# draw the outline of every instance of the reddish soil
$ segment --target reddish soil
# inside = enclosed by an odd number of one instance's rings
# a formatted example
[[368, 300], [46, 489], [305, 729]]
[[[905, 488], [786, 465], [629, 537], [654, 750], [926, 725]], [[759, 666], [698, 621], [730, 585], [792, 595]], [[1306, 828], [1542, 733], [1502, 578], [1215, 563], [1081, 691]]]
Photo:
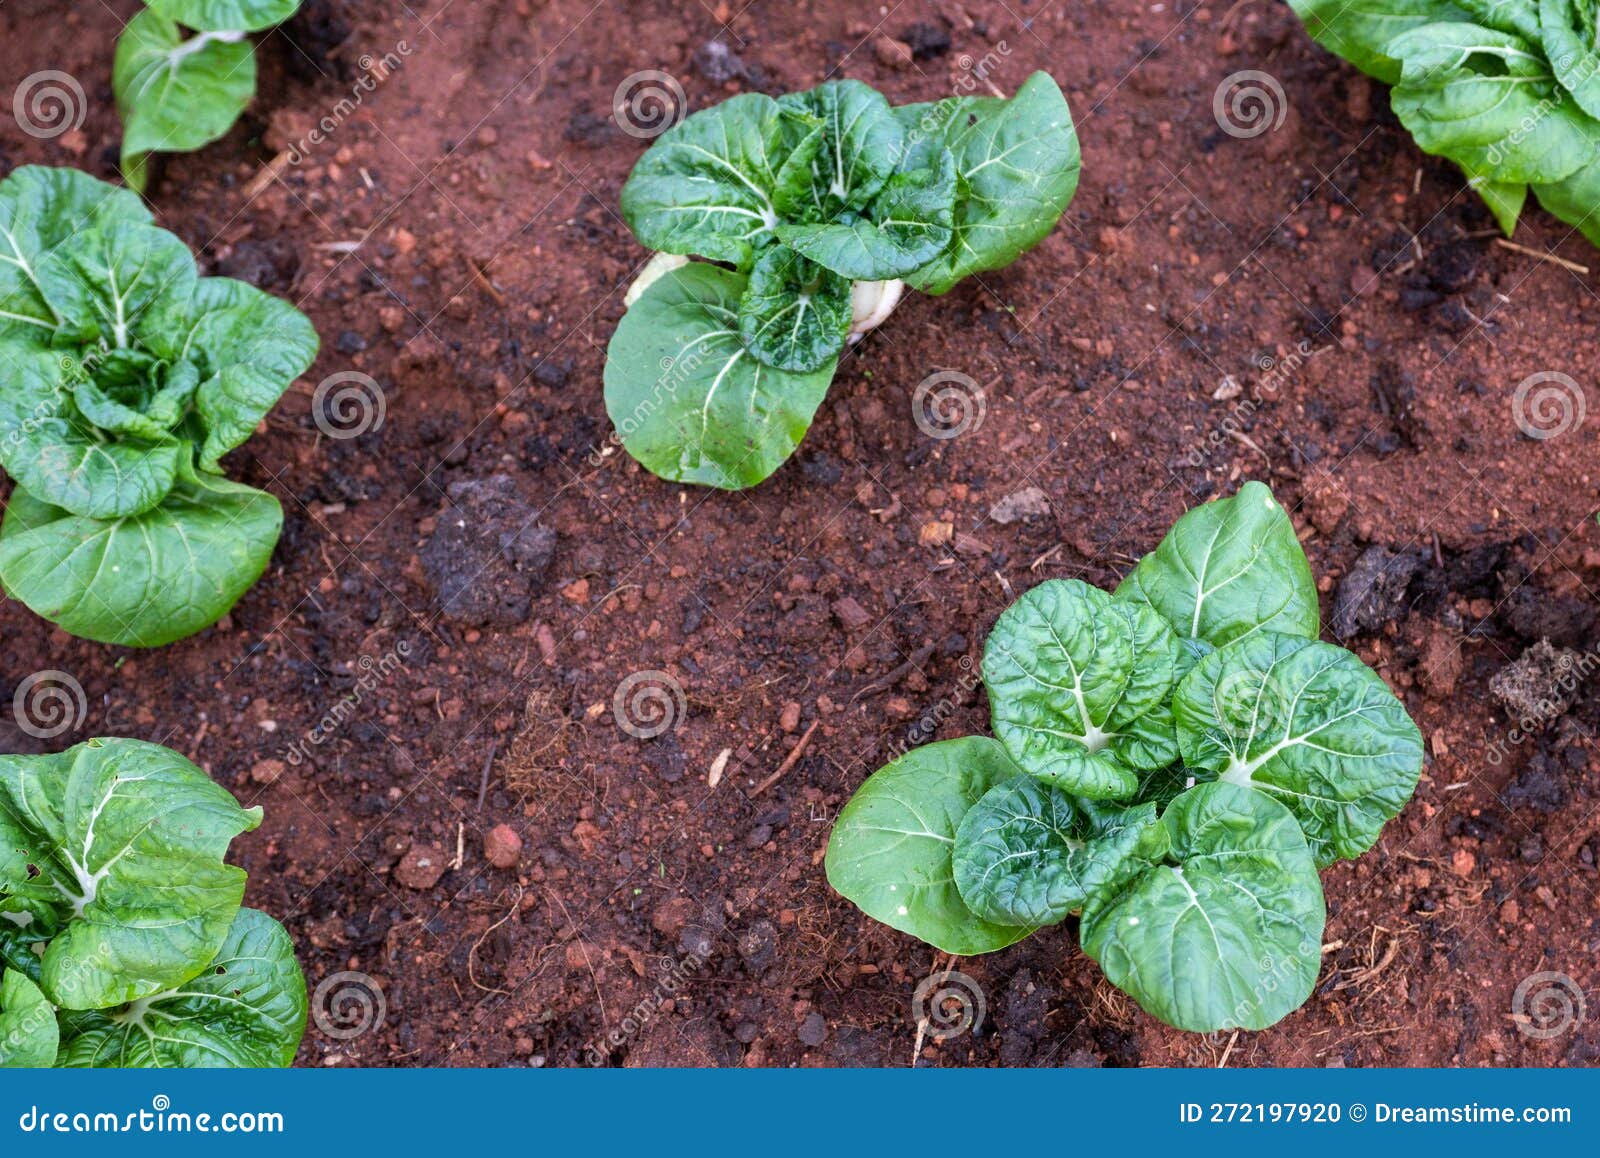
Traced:
[[[1596, 648], [1598, 414], [1554, 439], [1523, 436], [1512, 414], [1516, 384], [1542, 370], [1597, 381], [1595, 276], [1499, 246], [1456, 172], [1413, 148], [1376, 87], [1310, 44], [1284, 6], [910, 0], [886, 7], [846, 4], [415, 0], [392, 8], [310, 0], [308, 17], [263, 39], [261, 97], [225, 142], [166, 162], [151, 199], [211, 271], [242, 276], [298, 302], [323, 334], [323, 355], [228, 469], [282, 498], [289, 518], [271, 570], [222, 626], [164, 650], [139, 654], [69, 639], [13, 603], [0, 608], [0, 694], [43, 667], [71, 672], [88, 691], [89, 717], [57, 746], [102, 733], [150, 737], [185, 751], [268, 818], [234, 847], [254, 904], [287, 920], [311, 979], [360, 970], [384, 989], [384, 1024], [350, 1039], [311, 1029], [302, 1065], [582, 1065], [590, 1042], [616, 1029], [605, 1064], [903, 1065], [913, 1061], [912, 989], [942, 961], [928, 948], [870, 922], [828, 890], [820, 863], [833, 814], [923, 716], [938, 713], [937, 738], [985, 730], [987, 705], [968, 674], [993, 619], [1020, 590], [1054, 575], [1112, 585], [1183, 509], [1253, 477], [1269, 481], [1294, 516], [1329, 597], [1371, 544], [1424, 560], [1401, 594], [1347, 642], [1401, 694], [1429, 742], [1422, 788], [1371, 854], [1325, 874], [1330, 913], [1323, 976], [1311, 1002], [1273, 1030], [1206, 1039], [1166, 1029], [1114, 992], [1077, 948], [1071, 921], [1000, 954], [956, 963], [986, 991], [982, 1030], [924, 1047], [924, 1065], [1592, 1065], [1600, 1054], [1600, 693], [1584, 684], [1565, 717], [1514, 746], [1488, 681], [1541, 636], [1581, 651]], [[610, 109], [619, 81], [646, 68], [671, 72], [697, 109], [738, 91], [800, 89], [834, 75], [865, 79], [899, 102], [941, 97], [989, 53], [1001, 89], [1047, 67], [1067, 90], [1084, 147], [1083, 183], [1060, 229], [1028, 257], [938, 300], [916, 296], [847, 360], [799, 455], [763, 487], [736, 495], [666, 485], [610, 449], [600, 384], [604, 350], [642, 252], [616, 213], [618, 189], [645, 143], [619, 130]], [[498, 475], [556, 537], [554, 560], [520, 623], [479, 629], [442, 617], [424, 564], [449, 485]], [[72, 72], [88, 94], [82, 129], [42, 142], [0, 118], [0, 172], [34, 161], [114, 175], [113, 38], [134, 2], [0, 7], [0, 95], [38, 68]], [[912, 388], [937, 369], [962, 370], [987, 388], [984, 423], [959, 439], [930, 440], [911, 421]], [[351, 369], [376, 378], [388, 403], [382, 428], [346, 441], [318, 434], [310, 394], [326, 375]], [[1546, 1040], [1518, 1032], [1512, 996], [1522, 978], [1548, 969], [1587, 991], [1588, 1022]], [[1266, 71], [1284, 88], [1286, 120], [1249, 140], [1220, 131], [1212, 98], [1224, 76]], [[250, 197], [251, 180], [403, 39], [404, 64], [298, 163]], [[613, 693], [636, 671], [667, 671], [686, 695], [671, 729], [644, 741], [618, 728]], [[1515, 241], [1600, 271], [1600, 254], [1534, 209]], [[1027, 485], [1043, 489], [1051, 514], [999, 526], [990, 505]], [[523, 841], [517, 868], [492, 867], [484, 836], [503, 823]], [[4, 713], [0, 745], [38, 751]], [[755, 792], [808, 734], [805, 750], [770, 790]], [[324, 744], [302, 739], [345, 700]], [[309, 757], [272, 774], [297, 739]]]

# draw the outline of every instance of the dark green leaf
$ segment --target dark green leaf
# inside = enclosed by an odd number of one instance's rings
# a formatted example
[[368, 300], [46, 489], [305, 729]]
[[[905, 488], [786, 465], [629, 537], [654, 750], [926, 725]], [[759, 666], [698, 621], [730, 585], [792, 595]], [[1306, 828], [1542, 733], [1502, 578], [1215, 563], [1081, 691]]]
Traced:
[[1139, 856], [1159, 858], [1164, 854], [1164, 831], [1157, 821], [1154, 804], [1125, 809], [1098, 809], [1081, 804], [1067, 792], [1028, 776], [1015, 777], [990, 789], [966, 814], [956, 832], [953, 875], [963, 901], [977, 916], [1001, 925], [1037, 927], [1056, 923], [1082, 908], [1089, 897], [1114, 885], [1137, 866]]
[[809, 221], [829, 221], [845, 210], [863, 211], [886, 185], [902, 154], [903, 131], [886, 99], [870, 86], [855, 80], [830, 81], [809, 91], [780, 97], [780, 105], [819, 121], [823, 130], [822, 144], [811, 163], [807, 193], [785, 214]]
[[739, 304], [739, 334], [748, 351], [772, 368], [806, 373], [814, 371], [835, 360], [844, 347], [852, 318], [850, 282], [782, 245], [769, 247], [754, 265]]
[[[1591, 117], [1600, 118], [1600, 47], [1597, 43], [1597, 15], [1594, 0], [1538, 0], [1534, 30], [1521, 33], [1532, 43], [1541, 43], [1556, 76], [1582, 110]], [[1533, 8], [1533, 0], [1522, 0], [1521, 8]]]
[[941, 255], [905, 278], [910, 285], [929, 294], [944, 294], [965, 276], [1006, 266], [1049, 234], [1072, 199], [1077, 186], [1080, 164], [1079, 147], [1067, 103], [1055, 81], [1045, 72], [1032, 73], [1011, 99], [958, 97], [928, 105], [907, 106], [897, 112], [911, 141], [908, 155], [919, 160], [929, 147], [944, 146], [953, 154], [961, 192], [956, 205], [952, 241]]
[[301, 0], [146, 0], [147, 7], [170, 20], [192, 29], [204, 31], [260, 31], [287, 21], [300, 6]]
[[1218, 772], [1222, 781], [1255, 789], [1282, 801], [1298, 819], [1319, 866], [1359, 855], [1374, 844], [1384, 823], [1399, 813], [1418, 784], [1423, 755], [1420, 732], [1382, 679], [1348, 651], [1325, 643], [1264, 631], [1239, 640], [1205, 657], [1179, 685], [1173, 702], [1184, 763]]
[[1019, 770], [993, 740], [970, 737], [918, 747], [875, 773], [859, 789], [839, 815], [828, 843], [825, 864], [829, 885], [871, 917], [945, 951], [963, 956], [998, 950], [1027, 936], [1031, 928], [997, 924], [980, 919], [963, 903], [951, 873], [956, 831], [967, 811], [991, 788], [1018, 775]]
[[195, 633], [219, 620], [264, 572], [282, 526], [282, 509], [272, 495], [180, 465], [179, 480], [161, 504], [139, 515], [104, 520], [82, 517], [36, 499], [20, 486], [12, 492], [0, 533], [0, 581], [9, 594], [70, 633], [99, 642], [154, 648]]
[[609, 344], [604, 375], [606, 408], [630, 455], [661, 478], [731, 489], [753, 486], [772, 474], [795, 450], [825, 395], [836, 365], [832, 360], [811, 373], [793, 373], [768, 367], [748, 351], [739, 337], [738, 311], [746, 280], [738, 274], [700, 262], [663, 274], [624, 315]]
[[1172, 802], [1161, 819], [1171, 843], [1164, 864], [1151, 864], [1117, 889], [1089, 897], [1080, 928], [1083, 947], [1115, 985], [1129, 993], [1149, 1013], [1175, 1027], [1194, 1032], [1267, 1028], [1301, 1005], [1311, 994], [1319, 971], [1326, 912], [1320, 882], [1306, 842], [1289, 811], [1263, 795], [1228, 784], [1207, 784], [1191, 789]]
[[754, 93], [740, 95], [689, 116], [659, 137], [634, 167], [621, 192], [621, 211], [635, 235], [644, 246], [672, 254], [693, 255], [748, 268], [756, 249], [771, 240], [780, 215], [778, 205], [798, 198], [810, 180], [810, 162], [823, 142], [820, 124], [785, 111], [769, 97]]
[[1265, 485], [1250, 480], [1233, 497], [1194, 508], [1179, 518], [1153, 553], [1146, 555], [1116, 590], [1116, 598], [1153, 607], [1180, 636], [1195, 637], [1217, 646], [1254, 632], [1269, 630], [1315, 638], [1319, 632], [1320, 614], [1315, 583], [1289, 517]]

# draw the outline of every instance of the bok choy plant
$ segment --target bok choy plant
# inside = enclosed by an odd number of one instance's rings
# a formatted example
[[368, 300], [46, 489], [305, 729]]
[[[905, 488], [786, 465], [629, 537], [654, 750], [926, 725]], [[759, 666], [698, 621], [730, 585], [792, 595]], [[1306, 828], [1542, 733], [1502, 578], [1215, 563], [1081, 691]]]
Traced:
[[1513, 232], [1530, 188], [1544, 208], [1600, 246], [1600, 59], [1595, 6], [1590, 0], [1382, 0], [1370, 4], [1345, 0], [1289, 0], [1316, 42], [1391, 87], [1392, 109], [1424, 152], [1454, 160], [1486, 203], [1507, 235]]
[[968, 737], [918, 747], [869, 777], [842, 811], [827, 846], [826, 870], [831, 886], [870, 916], [957, 956], [995, 951], [1076, 913], [1083, 949], [1148, 1012], [1177, 1028], [1199, 1032], [1271, 1026], [1310, 997], [1320, 966], [1325, 906], [1318, 870], [1368, 850], [1416, 789], [1423, 759], [1420, 732], [1382, 679], [1348, 651], [1320, 641], [1317, 590], [1291, 522], [1264, 485], [1249, 481], [1235, 496], [1187, 512], [1112, 594], [1075, 580], [1049, 580], [1031, 589], [1001, 614], [987, 640], [982, 667], [996, 738]]
[[192, 1068], [281, 1067], [292, 1064], [307, 1018], [306, 986], [287, 932], [271, 917], [241, 906], [247, 873], [222, 861], [231, 839], [260, 825], [260, 808], [246, 810], [189, 760], [162, 746], [129, 739], [95, 739], [54, 755], [0, 757], [0, 1067]]
[[113, 93], [124, 128], [121, 156], [122, 173], [129, 187], [142, 194], [148, 185], [148, 157], [155, 152], [193, 152], [225, 135], [256, 94], [256, 64], [249, 34], [276, 26], [292, 17], [303, 0], [145, 0], [146, 7], [130, 20], [119, 37], [113, 64]]
[[836, 81], [778, 99], [746, 93], [687, 117], [660, 137], [636, 164], [621, 193], [622, 214], [641, 243], [657, 252], [628, 293], [626, 311], [609, 345], [604, 378], [607, 410], [629, 454], [662, 478], [729, 489], [749, 488], [771, 475], [795, 450], [824, 398], [846, 344], [888, 317], [906, 286], [939, 296], [968, 276], [1007, 266], [1051, 231], [1073, 197], [1079, 174], [1079, 147], [1066, 101], [1053, 79], [1034, 73], [1010, 99], [962, 97], [892, 108], [881, 94], [857, 80]]
[[186, 637], [216, 622], [263, 573], [282, 527], [282, 509], [274, 496], [223, 478], [219, 460], [244, 441], [316, 354], [319, 340], [309, 321], [292, 305], [236, 280], [200, 276], [183, 241], [156, 226], [138, 196], [74, 170], [28, 166], [0, 181], [0, 464], [14, 483], [0, 530], [0, 587], [71, 634], [105, 643], [151, 647]]

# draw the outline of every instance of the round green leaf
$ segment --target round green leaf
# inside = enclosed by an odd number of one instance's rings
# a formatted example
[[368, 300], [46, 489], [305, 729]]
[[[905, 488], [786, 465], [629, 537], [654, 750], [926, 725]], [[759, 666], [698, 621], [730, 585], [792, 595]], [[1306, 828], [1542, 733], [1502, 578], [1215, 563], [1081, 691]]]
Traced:
[[306, 985], [287, 932], [277, 922], [254, 909], [239, 909], [218, 952], [196, 976], [180, 985], [113, 1010], [66, 1013], [62, 1016], [60, 1067], [129, 1068], [282, 1068], [292, 1064], [307, 1021]]
[[300, 6], [301, 0], [147, 0], [147, 7], [170, 20], [189, 28], [201, 31], [260, 31], [288, 20]]
[[1400, 79], [1400, 63], [1383, 52], [1388, 42], [1409, 29], [1435, 22], [1460, 19], [1463, 11], [1448, 0], [1289, 0], [1290, 6], [1305, 24], [1310, 36], [1325, 48], [1353, 64], [1362, 71], [1392, 85]]
[[1115, 890], [1089, 898], [1081, 924], [1082, 946], [1114, 984], [1131, 995], [1147, 1012], [1177, 1028], [1195, 1032], [1267, 1028], [1294, 1010], [1311, 995], [1319, 970], [1326, 909], [1317, 871], [1305, 840], [1288, 809], [1263, 795], [1228, 784], [1205, 784], [1185, 792], [1170, 804], [1161, 820], [1171, 844], [1163, 863], [1149, 865]]
[[1179, 685], [1173, 703], [1183, 758], [1188, 766], [1216, 771], [1225, 782], [1258, 790], [1283, 802], [1299, 820], [1319, 866], [1359, 855], [1374, 844], [1384, 823], [1399, 813], [1417, 786], [1424, 755], [1420, 731], [1382, 679], [1350, 652], [1329, 644], [1265, 631], [1243, 638], [1205, 657]]
[[1144, 715], [1160, 706], [1172, 688], [1179, 649], [1174, 636], [1149, 609], [1119, 606], [1104, 592], [1078, 580], [1050, 580], [1029, 590], [999, 617], [986, 643], [982, 674], [989, 694], [995, 735], [1024, 769], [1077, 794], [1101, 799], [1131, 795], [1138, 778], [1104, 750]]
[[161, 504], [139, 515], [102, 520], [80, 516], [38, 499], [19, 486], [12, 492], [0, 531], [0, 586], [35, 612], [81, 638], [134, 647], [158, 647], [196, 633], [220, 619], [264, 572], [282, 527], [282, 508], [270, 494], [214, 476], [194, 472], [181, 463], [179, 480]]
[[111, 79], [117, 107], [123, 120], [122, 169], [129, 186], [142, 192], [146, 183], [145, 161], [149, 153], [193, 151], [225, 135], [256, 93], [256, 62], [248, 38], [221, 39], [213, 32], [186, 39], [176, 22], [151, 7], [137, 13], [118, 38]]
[[1600, 119], [1600, 54], [1597, 50], [1597, 15], [1592, 0], [1539, 0], [1534, 28], [1524, 31], [1523, 35], [1536, 42], [1540, 42], [1557, 78], [1588, 116]]
[[604, 376], [606, 408], [629, 453], [650, 471], [666, 479], [732, 489], [751, 487], [771, 475], [796, 449], [828, 389], [836, 364], [832, 359], [812, 373], [792, 373], [767, 366], [746, 349], [739, 335], [738, 311], [746, 280], [738, 274], [701, 262], [663, 274], [624, 315], [608, 347]]
[[143, 998], [190, 980], [218, 952], [239, 909], [246, 873], [221, 861], [233, 837], [258, 827], [260, 809], [246, 810], [189, 760], [162, 746], [129, 739], [95, 739], [54, 757], [0, 756], [0, 844], [6, 849], [0, 893], [15, 894], [29, 912], [49, 902], [43, 925], [57, 928], [42, 959], [41, 988], [54, 1004], [66, 1009], [102, 1009]]
[[851, 282], [782, 245], [770, 246], [754, 264], [739, 305], [739, 334], [748, 350], [769, 367], [802, 373], [814, 371], [835, 360], [844, 347], [852, 321]]
[[1136, 856], [1161, 857], [1165, 841], [1153, 803], [1128, 809], [1103, 809], [1083, 804], [1066, 792], [1028, 776], [1015, 777], [989, 790], [966, 814], [956, 832], [952, 874], [964, 903], [979, 917], [998, 924], [1037, 927], [1056, 923], [1082, 908], [1090, 896], [1110, 887], [1134, 866]]
[[55, 1064], [59, 1040], [59, 1033], [54, 1009], [34, 982], [16, 970], [0, 969], [0, 1068], [50, 1068]]
[[829, 221], [848, 209], [862, 213], [885, 186], [902, 158], [904, 131], [885, 97], [862, 81], [848, 80], [827, 82], [809, 91], [782, 96], [780, 105], [817, 121], [822, 127], [822, 143], [810, 168], [810, 179], [804, 195], [796, 203], [784, 206], [784, 215], [807, 221]]
[[1315, 639], [1320, 623], [1318, 596], [1310, 568], [1288, 516], [1264, 484], [1248, 480], [1233, 497], [1194, 508], [1179, 518], [1153, 553], [1146, 555], [1116, 590], [1117, 599], [1147, 605], [1161, 615], [1181, 637], [1196, 637], [1218, 647], [1250, 633], [1271, 630]]
[[875, 773], [859, 789], [839, 815], [828, 843], [825, 865], [829, 885], [871, 917], [949, 953], [965, 956], [999, 950], [1027, 936], [1032, 928], [996, 924], [978, 917], [963, 903], [951, 871], [957, 828], [969, 808], [994, 786], [1020, 774], [999, 745], [985, 738], [970, 737], [920, 746]]

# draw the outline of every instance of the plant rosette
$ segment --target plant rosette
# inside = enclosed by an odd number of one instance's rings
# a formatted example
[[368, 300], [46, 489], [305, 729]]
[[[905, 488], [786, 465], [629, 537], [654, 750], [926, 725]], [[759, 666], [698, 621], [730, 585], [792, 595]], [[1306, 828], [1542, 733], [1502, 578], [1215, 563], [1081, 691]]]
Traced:
[[220, 458], [242, 443], [316, 355], [319, 340], [309, 321], [289, 303], [233, 279], [200, 276], [184, 242], [158, 227], [137, 196], [75, 170], [27, 166], [0, 181], [0, 464], [15, 483], [0, 531], [0, 587], [73, 635], [105, 643], [151, 648], [191, 635], [219, 620], [264, 571], [282, 526], [282, 508], [273, 496], [222, 477]]
[[232, 838], [259, 826], [260, 809], [245, 809], [186, 758], [161, 746], [129, 739], [95, 739], [54, 755], [0, 757], [0, 1066], [121, 1067], [282, 1067], [292, 1063], [308, 1016], [305, 983], [285, 929], [261, 912], [241, 907], [247, 874], [222, 862]]
[[1411, 0], [1359, 5], [1344, 0], [1289, 0], [1316, 42], [1389, 86], [1393, 111], [1424, 152], [1449, 158], [1459, 166], [1508, 236], [1513, 232], [1530, 189], [1545, 209], [1600, 247], [1600, 46], [1594, 5], [1583, 0]]
[[1184, 1030], [1263, 1029], [1307, 1000], [1318, 974], [1326, 909], [1318, 870], [1368, 850], [1417, 788], [1423, 757], [1420, 732], [1380, 677], [1348, 651], [1320, 641], [1317, 590], [1291, 521], [1264, 485], [1248, 481], [1235, 496], [1188, 511], [1111, 594], [1075, 580], [1049, 580], [1028, 591], [999, 617], [986, 643], [982, 670], [996, 736], [943, 741], [916, 748], [867, 779], [839, 815], [825, 854], [829, 884], [870, 916], [952, 954], [992, 952], [1076, 913], [1083, 949], [1149, 1013]]
[[257, 73], [250, 35], [287, 21], [299, 8], [302, 0], [146, 0], [146, 7], [128, 21], [117, 41], [113, 65], [113, 94], [123, 126], [120, 167], [128, 187], [143, 194], [149, 181], [149, 157], [156, 153], [195, 151], [225, 135], [255, 96]]
[[1008, 266], [1052, 231], [1075, 192], [1081, 159], [1070, 110], [1054, 79], [1034, 73], [1010, 99], [961, 97], [897, 108], [861, 81], [837, 81], [775, 99], [752, 92], [691, 115], [662, 135], [639, 160], [621, 191], [621, 210], [638, 241], [656, 252], [625, 296], [626, 311], [609, 343], [604, 378], [607, 410], [627, 452], [661, 478], [728, 489], [750, 488], [770, 476], [798, 447], [826, 393], [847, 344], [888, 319], [907, 287], [939, 296], [970, 275]]

